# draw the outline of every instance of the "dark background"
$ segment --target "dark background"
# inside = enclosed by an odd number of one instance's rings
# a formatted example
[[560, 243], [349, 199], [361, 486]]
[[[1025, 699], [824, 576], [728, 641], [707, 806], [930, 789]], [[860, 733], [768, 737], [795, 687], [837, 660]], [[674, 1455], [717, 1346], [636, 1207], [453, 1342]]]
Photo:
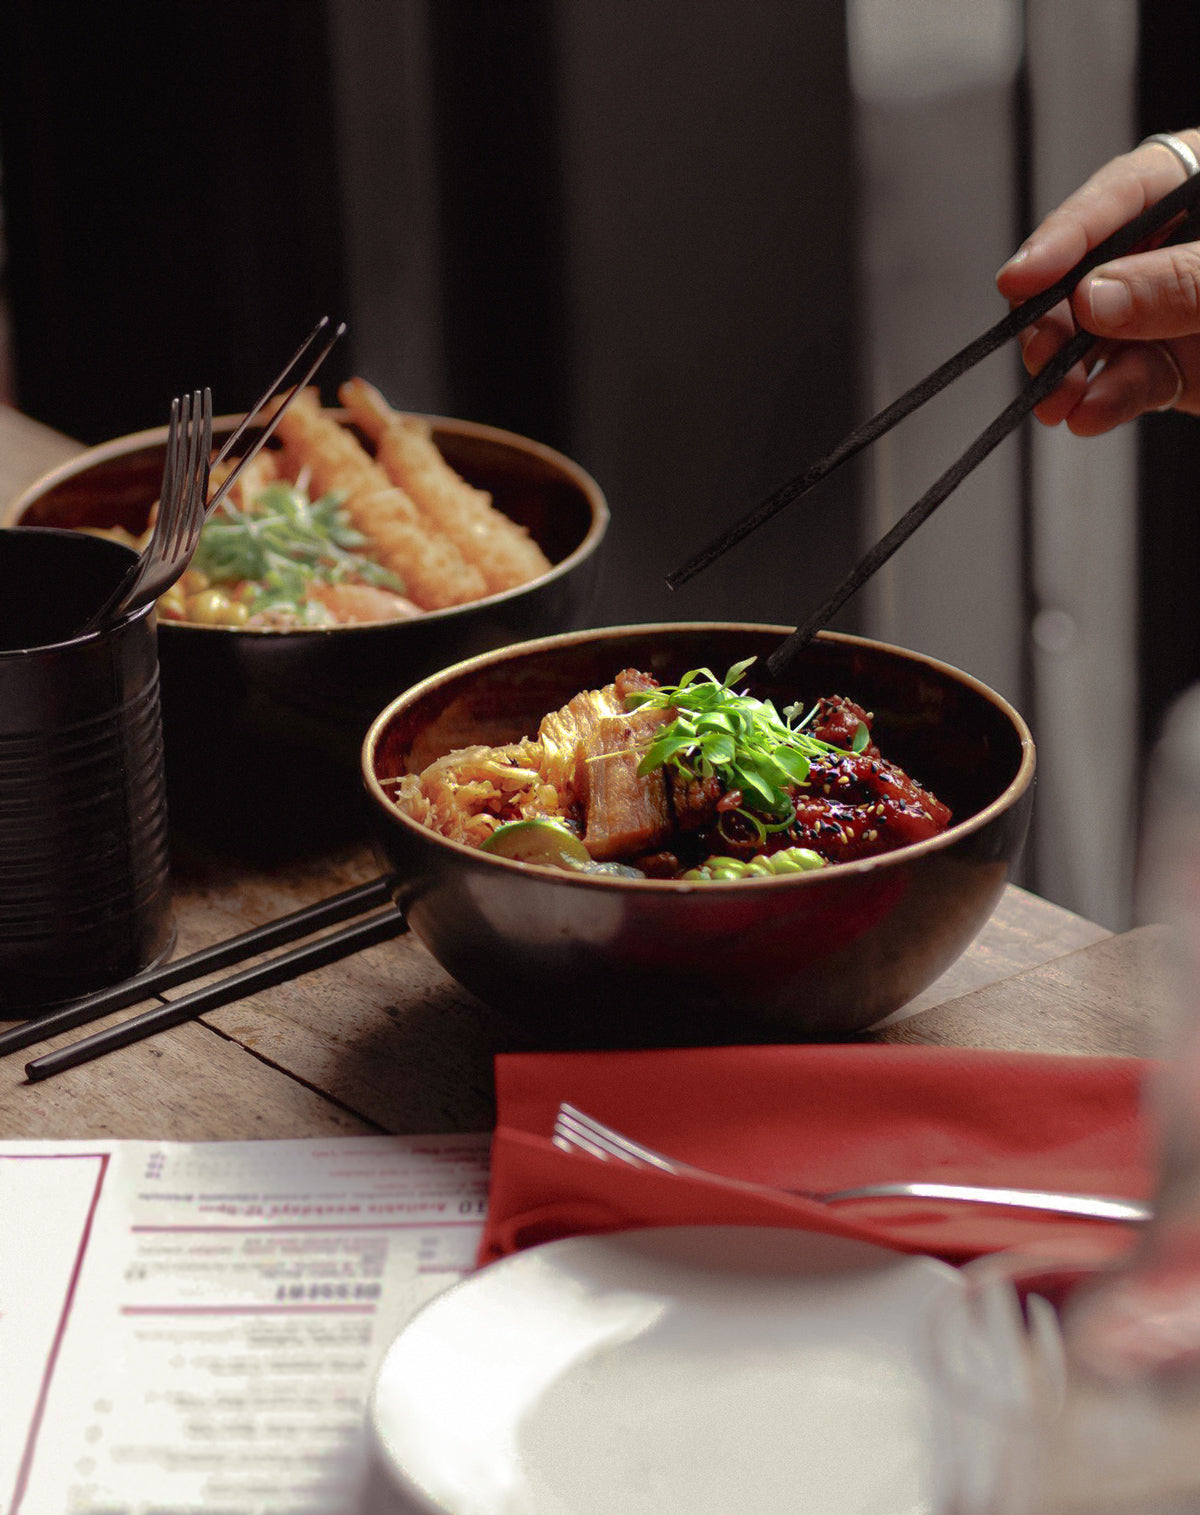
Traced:
[[0, 127], [17, 402], [31, 415], [88, 443], [164, 421], [170, 395], [210, 383], [217, 412], [246, 408], [321, 314], [349, 318], [350, 330], [321, 375], [326, 399], [352, 371], [373, 379], [396, 404], [505, 426], [570, 452], [600, 479], [612, 503], [606, 619], [725, 617], [793, 622], [828, 580], [810, 549], [814, 534], [847, 567], [857, 545], [857, 491], [851, 469], [824, 493], [801, 542], [782, 526], [697, 588], [672, 596], [664, 576], [696, 547], [847, 431], [857, 416], [853, 139], [842, 8], [774, 0], [749, 8], [722, 0], [630, 6], [543, 0], [399, 0], [385, 7], [352, 0], [212, 0], [203, 6], [7, 6], [0, 21]]
[[[322, 0], [231, 4], [219, 0], [201, 5], [6, 6], [0, 20], [0, 139], [17, 400], [29, 414], [87, 443], [165, 422], [170, 396], [210, 382], [216, 402], [231, 411], [249, 404], [322, 313], [341, 314], [346, 296], [332, 124], [331, 79]], [[330, 363], [330, 379], [345, 362], [344, 351]]]
[[[1192, 417], [1163, 415], [1145, 418], [1140, 424], [1139, 497], [1142, 647], [1139, 660], [1143, 735], [1149, 742], [1157, 733], [1165, 708], [1173, 696], [1200, 676], [1200, 428]], [[1200, 123], [1200, 7], [1179, 5], [1175, 0], [1141, 0], [1142, 47], [1139, 74], [1140, 117], [1143, 135], [1162, 130], [1164, 120], [1181, 127]]]
[[[364, 373], [398, 405], [507, 426], [567, 451], [599, 478], [613, 509], [601, 608], [604, 621], [727, 618], [796, 623], [863, 550], [868, 519], [862, 475], [852, 466], [684, 590], [667, 590], [665, 573], [827, 448], [866, 414], [860, 245], [862, 179], [842, 5], [781, 0], [642, 0], [637, 6], [587, 0], [212, 0], [203, 6], [15, 5], [0, 8], [0, 158], [12, 400], [36, 418], [88, 443], [165, 422], [169, 396], [208, 383], [219, 412], [245, 409], [321, 314], [351, 323], [321, 376], [327, 400], [349, 373]], [[1171, 695], [1200, 676], [1199, 426], [1163, 415], [1139, 422], [1140, 742], [1149, 744]], [[1142, 132], [1200, 122], [1200, 8], [1183, 0], [1141, 0], [1138, 90]], [[1028, 100], [1018, 72], [1009, 117], [1017, 202], [1013, 240], [1028, 223]], [[833, 624], [861, 630], [861, 606], [852, 600]], [[1034, 709], [1028, 661], [1015, 702]]]

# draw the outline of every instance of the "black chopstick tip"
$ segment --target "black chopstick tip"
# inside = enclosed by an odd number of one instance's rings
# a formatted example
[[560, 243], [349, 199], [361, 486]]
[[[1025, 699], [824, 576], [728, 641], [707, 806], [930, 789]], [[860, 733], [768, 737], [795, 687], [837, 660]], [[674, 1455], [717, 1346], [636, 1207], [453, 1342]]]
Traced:
[[739, 541], [748, 531], [735, 528], [727, 532], [666, 576], [666, 584], [672, 589], [678, 589], [702, 572]]
[[699, 574], [727, 549], [723, 535], [718, 548], [711, 544], [665, 576], [665, 583], [673, 590], [680, 588]]
[[826, 612], [824, 608], [819, 614], [804, 625], [797, 628], [766, 657], [764, 665], [769, 676], [775, 680], [783, 680], [792, 670], [792, 665], [799, 656], [821, 633]]

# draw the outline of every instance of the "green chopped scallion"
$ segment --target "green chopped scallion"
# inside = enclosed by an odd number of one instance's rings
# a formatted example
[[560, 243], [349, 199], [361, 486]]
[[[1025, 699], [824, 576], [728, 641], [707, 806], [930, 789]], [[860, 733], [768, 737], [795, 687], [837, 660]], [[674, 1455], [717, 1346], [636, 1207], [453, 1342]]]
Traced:
[[215, 584], [247, 581], [259, 587], [248, 605], [251, 615], [282, 609], [311, 623], [331, 619], [320, 605], [308, 602], [307, 590], [314, 581], [333, 585], [350, 578], [403, 594], [405, 586], [396, 575], [360, 552], [368, 541], [352, 524], [338, 494], [330, 492], [312, 501], [305, 490], [287, 481], [276, 481], [256, 495], [244, 511], [227, 498], [204, 527], [191, 565]]

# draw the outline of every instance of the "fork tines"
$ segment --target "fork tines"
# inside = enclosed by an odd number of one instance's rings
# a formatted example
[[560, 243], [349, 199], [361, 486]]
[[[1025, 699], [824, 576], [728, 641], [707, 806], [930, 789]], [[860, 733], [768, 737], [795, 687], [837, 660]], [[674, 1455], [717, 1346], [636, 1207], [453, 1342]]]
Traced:
[[183, 493], [188, 503], [187, 509], [180, 510], [172, 556], [190, 558], [198, 540], [205, 516], [212, 449], [212, 406], [211, 391], [207, 388], [192, 393], [190, 408], [185, 398], [183, 424], [188, 427], [189, 442], [184, 471]]
[[649, 1167], [671, 1172], [672, 1166], [653, 1152], [630, 1139], [612, 1130], [569, 1103], [563, 1101], [556, 1115], [552, 1133], [553, 1144], [565, 1152], [584, 1152], [603, 1161], [617, 1160], [628, 1165]]

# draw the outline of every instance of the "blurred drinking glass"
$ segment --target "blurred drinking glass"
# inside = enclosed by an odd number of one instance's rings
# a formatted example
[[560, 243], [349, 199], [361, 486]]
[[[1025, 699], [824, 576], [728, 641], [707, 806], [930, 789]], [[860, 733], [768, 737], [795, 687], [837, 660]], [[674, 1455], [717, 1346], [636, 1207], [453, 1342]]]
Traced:
[[1154, 752], [1146, 786], [1137, 886], [1138, 919], [1166, 926], [1172, 991], [1160, 1030], [1159, 1054], [1145, 1082], [1145, 1112], [1159, 1152], [1154, 1218], [1119, 1260], [1001, 1253], [964, 1268], [962, 1295], [941, 1304], [929, 1330], [940, 1515], [1194, 1515], [1200, 1512], [1200, 690], [1197, 686], [1172, 704]]
[[[1200, 685], [1180, 696], [1169, 710], [1151, 764], [1146, 793], [1137, 892], [1139, 918], [1166, 925], [1172, 973], [1172, 1003], [1163, 1038], [1161, 1070], [1148, 1083], [1147, 1115], [1158, 1133], [1161, 1150], [1157, 1224], [1147, 1235], [1146, 1262], [1174, 1273], [1178, 1282], [1200, 1286]], [[1194, 1325], [1200, 1343], [1200, 1308], [1194, 1309]]]
[[927, 1334], [933, 1398], [933, 1515], [1194, 1515], [1200, 1508], [1200, 1375], [1193, 1370], [1109, 1376], [1080, 1354], [1073, 1343], [1077, 1320], [1123, 1275], [1124, 1265], [1081, 1255], [1045, 1256], [1002, 1252], [963, 1268], [961, 1291], [934, 1303]]

